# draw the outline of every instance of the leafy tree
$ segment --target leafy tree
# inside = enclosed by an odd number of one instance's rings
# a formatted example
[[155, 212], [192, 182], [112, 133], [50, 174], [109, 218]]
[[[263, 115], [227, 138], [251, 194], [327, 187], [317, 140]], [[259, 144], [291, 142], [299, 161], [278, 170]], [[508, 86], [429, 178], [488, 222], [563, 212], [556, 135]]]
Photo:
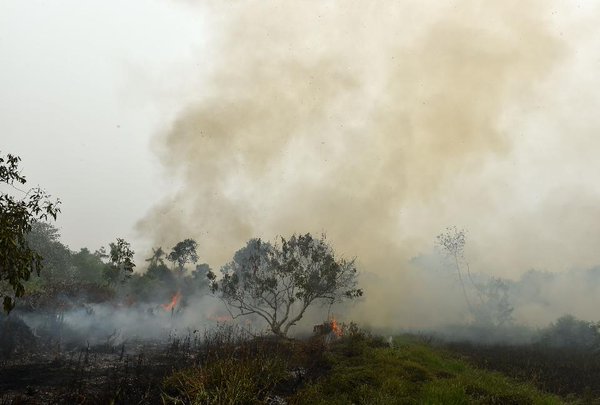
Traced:
[[182, 275], [185, 271], [185, 265], [189, 263], [196, 263], [198, 260], [198, 255], [196, 251], [197, 247], [197, 242], [192, 239], [185, 239], [174, 246], [171, 251], [167, 257], [167, 259], [175, 265], [176, 265], [180, 275]]
[[74, 273], [74, 268], [71, 251], [64, 244], [60, 242], [60, 234], [58, 229], [50, 223], [34, 221], [31, 229], [27, 236], [27, 239], [32, 249], [43, 257], [42, 263], [45, 270], [40, 275], [43, 283], [48, 284], [56, 284], [66, 280], [72, 280]]
[[221, 269], [222, 277], [219, 281], [211, 270], [208, 275], [213, 293], [218, 293], [234, 318], [247, 315], [256, 315], [265, 320], [273, 334], [284, 338], [291, 327], [295, 325], [303, 316], [308, 307], [318, 302], [332, 303], [363, 296], [363, 291], [357, 288], [357, 271], [354, 260], [336, 259], [333, 250], [324, 237], [317, 239], [310, 234], [305, 235], [293, 235], [288, 239], [280, 238], [280, 244], [273, 245], [258, 239], [250, 240], [247, 245], [236, 253], [232, 261]]
[[131, 248], [130, 243], [121, 238], [117, 238], [116, 243], [110, 243], [109, 265], [105, 272], [105, 278], [108, 280], [109, 284], [114, 284], [120, 279], [123, 281], [131, 276], [134, 266], [133, 257], [135, 253]]
[[74, 271], [78, 279], [84, 282], [102, 285], [103, 278], [103, 274], [106, 268], [106, 264], [102, 261], [102, 257], [100, 255], [92, 253], [86, 248], [81, 248], [80, 251], [72, 255], [72, 262], [74, 267]]
[[149, 263], [145, 276], [150, 278], [159, 280], [165, 282], [172, 283], [174, 280], [174, 275], [165, 264], [163, 258], [167, 255], [161, 247], [156, 248], [152, 248], [153, 252], [151, 257], [145, 260]]
[[196, 266], [195, 270], [192, 271], [192, 278], [196, 281], [203, 283], [205, 283], [207, 279], [207, 275], [211, 272], [211, 268], [210, 267], [207, 263], [203, 263]]
[[134, 298], [136, 302], [146, 302], [159, 303], [166, 299], [166, 295], [164, 292], [164, 286], [161, 280], [151, 277], [146, 274], [134, 274], [128, 279], [127, 283], [123, 284], [121, 294]]
[[5, 192], [0, 193], [0, 282], [8, 285], [8, 289], [3, 289], [0, 293], [3, 298], [3, 308], [7, 313], [15, 306], [15, 297], [21, 297], [25, 292], [24, 281], [28, 280], [32, 272], [39, 274], [43, 264], [41, 255], [31, 248], [27, 237], [35, 221], [42, 221], [51, 218], [55, 220], [60, 210], [60, 200], [50, 201], [50, 195], [40, 188], [32, 188], [26, 191], [17, 187], [26, 184], [26, 178], [21, 173], [19, 167], [20, 157], [9, 154], [4, 156], [0, 154], [0, 182], [15, 192], [18, 196]]
[[175, 279], [173, 272], [164, 264], [157, 264], [159, 265], [149, 267], [145, 275], [150, 278], [158, 280], [162, 282], [169, 283], [173, 283]]
[[572, 315], [568, 314], [559, 318], [548, 327], [541, 331], [540, 342], [545, 345], [553, 347], [565, 347], [585, 349], [598, 349], [600, 346], [600, 325], [590, 322], [578, 319]]

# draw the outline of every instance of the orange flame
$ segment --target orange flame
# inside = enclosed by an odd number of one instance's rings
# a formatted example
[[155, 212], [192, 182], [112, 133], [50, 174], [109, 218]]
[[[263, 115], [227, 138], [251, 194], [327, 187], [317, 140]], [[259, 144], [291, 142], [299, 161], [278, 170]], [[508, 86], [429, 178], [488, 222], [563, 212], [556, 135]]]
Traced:
[[168, 304], [161, 304], [162, 308], [166, 311], [173, 311], [176, 306], [181, 298], [181, 294], [178, 290], [176, 293]]
[[340, 337], [343, 335], [343, 331], [341, 326], [338, 323], [335, 318], [332, 318], [330, 322], [332, 332], [338, 337]]

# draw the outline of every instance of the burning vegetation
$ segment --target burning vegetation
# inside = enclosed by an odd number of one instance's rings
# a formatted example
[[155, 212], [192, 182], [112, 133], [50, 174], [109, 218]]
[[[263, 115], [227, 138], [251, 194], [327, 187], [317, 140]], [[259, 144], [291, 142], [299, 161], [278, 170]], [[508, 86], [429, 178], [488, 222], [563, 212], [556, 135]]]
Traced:
[[272, 333], [281, 337], [287, 336], [289, 330], [301, 320], [308, 308], [322, 302], [331, 305], [362, 296], [364, 292], [357, 287], [357, 271], [354, 262], [336, 258], [332, 248], [322, 236], [319, 240], [308, 234], [279, 239], [281, 244], [271, 244], [255, 238], [236, 253], [233, 260], [221, 268], [222, 277], [218, 279], [214, 273], [209, 272], [208, 277], [211, 281], [211, 290], [218, 295], [234, 318], [242, 316], [255, 316], [266, 322]]
[[164, 310], [169, 312], [173, 312], [178, 304], [181, 298], [181, 294], [178, 290], [173, 296], [168, 304], [162, 304], [161, 306]]
[[339, 338], [343, 336], [346, 325], [342, 324], [341, 325], [337, 322], [335, 318], [331, 318], [321, 324], [314, 325], [313, 329], [313, 333], [318, 336], [327, 336], [330, 340], [333, 338]]
[[[70, 250], [51, 221], [60, 214], [60, 203], [40, 188], [27, 189], [18, 156], [0, 153], [0, 361], [0, 404], [351, 404], [437, 403], [513, 404], [600, 404], [600, 322], [600, 271], [596, 251], [600, 234], [593, 226], [598, 199], [597, 178], [581, 179], [583, 173], [595, 173], [598, 159], [586, 138], [596, 137], [593, 121], [585, 114], [572, 132], [559, 105], [582, 107], [595, 86], [561, 90], [550, 101], [548, 83], [575, 83], [562, 65], [569, 45], [555, 14], [543, 15], [537, 2], [452, 2], [449, 6], [421, 9], [420, 2], [389, 2], [363, 8], [341, 2], [300, 3], [238, 2], [221, 10], [215, 1], [205, 5], [220, 50], [210, 53], [202, 95], [183, 108], [154, 141], [163, 163], [179, 188], [159, 201], [135, 226], [154, 249], [140, 265], [131, 242], [118, 237], [105, 248]], [[466, 230], [451, 226], [434, 238], [439, 229], [456, 220], [467, 221], [481, 240], [471, 244]], [[549, 152], [554, 149], [571, 155], [567, 171]], [[581, 203], [557, 189], [573, 189]], [[543, 132], [545, 148], [536, 148]]]
[[[428, 402], [458, 394], [465, 402], [478, 401], [497, 403], [561, 402], [560, 398], [541, 393], [528, 385], [513, 386], [508, 380], [491, 376], [439, 351], [440, 347], [461, 353], [475, 363], [525, 380], [524, 373], [536, 373], [540, 378], [536, 386], [569, 399], [574, 396], [600, 398], [600, 387], [591, 376], [600, 375], [600, 363], [593, 355], [600, 346], [599, 325], [566, 315], [542, 330], [527, 329], [514, 323], [513, 312], [527, 303], [517, 291], [541, 290], [554, 279], [548, 274], [529, 273], [520, 284], [496, 278], [486, 280], [478, 273], [472, 273], [465, 254], [466, 232], [453, 228], [437, 237], [438, 244], [459, 284], [458, 296], [464, 299], [463, 323], [429, 332], [426, 345], [422, 337], [380, 337], [328, 314], [325, 321], [314, 325], [312, 335], [290, 334], [306, 318], [319, 319], [335, 305], [345, 317], [348, 301], [362, 298], [355, 261], [338, 257], [325, 237], [316, 238], [309, 234], [280, 238], [275, 244], [254, 238], [234, 254], [232, 260], [221, 267], [220, 277], [206, 264], [199, 264], [196, 241], [185, 238], [168, 252], [156, 247], [142, 272], [134, 272], [133, 251], [129, 242], [119, 238], [106, 250], [72, 252], [60, 242], [58, 230], [46, 222], [33, 221], [26, 237], [30, 247], [44, 257], [41, 275], [23, 281], [24, 291], [9, 314], [0, 316], [0, 386], [2, 403], [43, 403], [64, 402], [78, 404], [113, 403], [264, 403], [268, 404], [339, 403], [369, 403], [375, 397], [388, 404], [401, 398], [414, 402]], [[586, 372], [576, 379], [555, 376], [553, 360], [566, 363], [568, 359], [584, 359]], [[348, 385], [358, 361], [371, 382], [358, 390], [356, 384]], [[518, 352], [520, 361], [507, 365], [503, 357]], [[521, 346], [509, 348], [497, 344], [511, 339]], [[580, 375], [581, 369], [569, 362], [570, 375]], [[597, 271], [577, 275], [593, 281]]]

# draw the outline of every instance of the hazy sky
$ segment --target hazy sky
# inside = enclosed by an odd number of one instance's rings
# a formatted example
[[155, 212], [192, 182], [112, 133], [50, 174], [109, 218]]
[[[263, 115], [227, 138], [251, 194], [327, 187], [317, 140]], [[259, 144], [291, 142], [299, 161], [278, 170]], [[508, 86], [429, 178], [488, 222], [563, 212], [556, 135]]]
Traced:
[[61, 0], [45, 1], [1, 0], [0, 8], [0, 150], [21, 155], [23, 169], [32, 186], [38, 184], [63, 201], [59, 223], [65, 243], [74, 249], [85, 246], [95, 249], [119, 236], [132, 237], [134, 224], [170, 186], [150, 148], [151, 139], [199, 86], [200, 72], [208, 57], [209, 32], [199, 8], [171, 1], [104, 0], [100, 1]]
[[598, 130], [600, 126], [600, 22], [596, 1], [496, 1], [483, 8], [473, 1], [408, 1], [376, 4], [356, 1], [275, 2], [109, 1], [50, 1], [0, 0], [0, 148], [23, 157], [24, 174], [64, 201], [59, 223], [65, 241], [71, 248], [103, 246], [118, 236], [134, 239], [141, 229], [149, 237], [138, 248], [191, 236], [199, 239], [202, 255], [217, 265], [249, 236], [327, 230], [344, 253], [357, 256], [382, 273], [393, 272], [398, 261], [428, 251], [437, 232], [449, 224], [469, 228], [477, 268], [508, 275], [534, 267], [554, 270], [600, 263], [600, 167]]

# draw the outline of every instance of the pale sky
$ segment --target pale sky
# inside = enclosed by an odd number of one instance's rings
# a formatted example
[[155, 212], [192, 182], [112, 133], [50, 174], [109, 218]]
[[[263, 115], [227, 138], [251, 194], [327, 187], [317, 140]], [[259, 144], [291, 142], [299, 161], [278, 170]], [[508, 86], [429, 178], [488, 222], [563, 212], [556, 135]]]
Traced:
[[58, 223], [64, 240], [73, 250], [85, 246], [95, 249], [119, 237], [134, 238], [133, 225], [170, 187], [151, 148], [151, 137], [171, 120], [173, 115], [200, 87], [198, 73], [209, 60], [207, 24], [199, 8], [169, 1], [113, 0], [92, 1], [70, 0], [35, 1], [23, 0], [1, 0], [0, 5], [0, 146], [2, 153], [13, 153], [22, 156], [22, 168], [31, 186], [39, 185], [64, 202]]

